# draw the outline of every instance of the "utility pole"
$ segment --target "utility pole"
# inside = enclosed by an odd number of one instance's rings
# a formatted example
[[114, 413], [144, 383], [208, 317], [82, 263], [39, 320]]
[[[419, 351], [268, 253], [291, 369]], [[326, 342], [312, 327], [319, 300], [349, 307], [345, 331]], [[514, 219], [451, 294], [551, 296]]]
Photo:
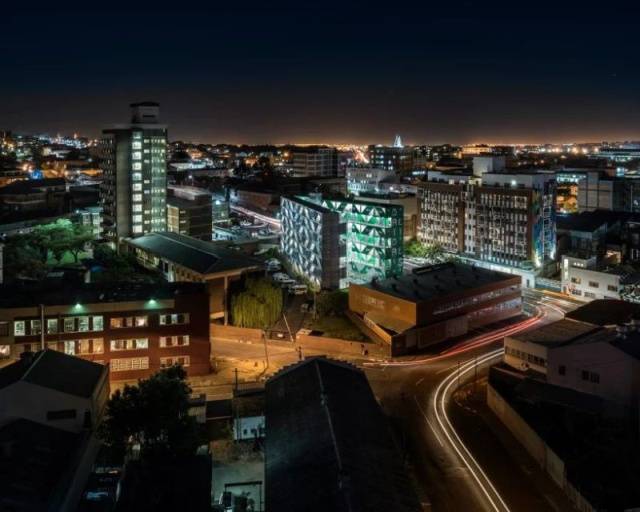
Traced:
[[263, 337], [265, 353], [266, 364], [265, 369], [265, 373], [269, 366], [268, 347], [267, 342], [267, 338], [263, 330], [262, 338]]
[[40, 323], [41, 321], [40, 330], [40, 338], [41, 350], [45, 350], [45, 319], [44, 304], [40, 304], [39, 306], [40, 310]]

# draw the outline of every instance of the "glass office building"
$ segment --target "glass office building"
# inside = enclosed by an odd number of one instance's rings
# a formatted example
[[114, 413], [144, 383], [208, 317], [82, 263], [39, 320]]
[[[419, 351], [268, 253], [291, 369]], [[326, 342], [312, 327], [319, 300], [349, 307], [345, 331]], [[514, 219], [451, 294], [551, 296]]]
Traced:
[[380, 279], [402, 274], [403, 258], [403, 208], [399, 205], [381, 204], [343, 199], [324, 198], [318, 195], [283, 197], [281, 204], [281, 216], [282, 226], [281, 249], [294, 271], [306, 277], [315, 287], [331, 289], [347, 287], [350, 282], [367, 283], [376, 278]]

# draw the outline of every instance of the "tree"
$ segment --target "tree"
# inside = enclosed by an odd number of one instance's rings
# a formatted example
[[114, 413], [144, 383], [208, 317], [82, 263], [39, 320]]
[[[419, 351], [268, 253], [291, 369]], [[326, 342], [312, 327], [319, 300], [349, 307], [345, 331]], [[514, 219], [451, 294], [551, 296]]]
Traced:
[[415, 239], [412, 239], [405, 244], [404, 251], [406, 256], [423, 258], [429, 261], [429, 263], [436, 263], [445, 261], [447, 258], [447, 254], [439, 244], [425, 244]]
[[283, 303], [282, 290], [274, 285], [268, 280], [263, 278], [257, 279], [252, 279], [248, 278], [245, 283], [245, 289], [233, 297], [231, 303], [232, 320], [234, 325], [241, 327], [266, 329], [275, 323], [282, 311]]
[[188, 413], [191, 389], [186, 382], [186, 371], [180, 366], [172, 366], [153, 374], [150, 378], [141, 380], [134, 386], [126, 385], [122, 391], [118, 390], [112, 395], [107, 404], [105, 417], [99, 429], [99, 436], [117, 459], [121, 460], [136, 445], [140, 447], [140, 459], [144, 462], [175, 460], [194, 455], [203, 440], [196, 419]]
[[14, 278], [22, 277], [26, 278], [39, 279], [43, 278], [46, 273], [46, 261], [43, 261], [41, 252], [31, 241], [30, 235], [20, 235], [9, 238], [5, 244], [3, 251], [4, 267], [4, 272], [6, 276]]

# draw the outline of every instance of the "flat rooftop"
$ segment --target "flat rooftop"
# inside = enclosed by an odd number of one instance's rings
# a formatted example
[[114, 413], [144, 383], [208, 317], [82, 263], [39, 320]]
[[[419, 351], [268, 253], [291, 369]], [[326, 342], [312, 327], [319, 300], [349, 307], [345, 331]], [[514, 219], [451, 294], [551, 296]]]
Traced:
[[169, 232], [153, 233], [136, 238], [126, 239], [126, 243], [135, 248], [139, 248], [152, 254], [200, 274], [209, 274], [229, 272], [255, 268], [261, 266], [259, 262], [240, 253], [220, 246], [213, 243], [200, 240], [187, 236]]
[[633, 303], [621, 300], [601, 299], [599, 300], [594, 300], [566, 314], [565, 318], [600, 326], [624, 324], [634, 319], [640, 319], [640, 304]]
[[584, 212], [577, 214], [557, 215], [557, 230], [577, 231], [592, 232], [604, 225], [614, 224], [617, 221], [624, 221], [629, 215], [619, 212], [612, 212], [600, 210], [588, 212]]
[[519, 341], [552, 347], [556, 347], [565, 345], [595, 341], [600, 341], [612, 338], [612, 333], [592, 324], [564, 318], [556, 322], [551, 323], [527, 332], [509, 337]]
[[31, 282], [0, 285], [0, 308], [34, 307], [40, 304], [51, 306], [139, 301], [171, 299], [177, 295], [199, 293], [205, 293], [204, 283], [193, 283], [183, 282], [158, 284], [138, 283], [112, 283], [105, 284], [91, 283], [75, 285], [66, 281], [62, 287], [57, 279], [52, 281]]
[[404, 300], [416, 303], [440, 298], [487, 285], [503, 282], [513, 284], [519, 284], [521, 277], [514, 275], [495, 271], [461, 263], [450, 262], [414, 269], [412, 273], [377, 281], [359, 286], [391, 295]]

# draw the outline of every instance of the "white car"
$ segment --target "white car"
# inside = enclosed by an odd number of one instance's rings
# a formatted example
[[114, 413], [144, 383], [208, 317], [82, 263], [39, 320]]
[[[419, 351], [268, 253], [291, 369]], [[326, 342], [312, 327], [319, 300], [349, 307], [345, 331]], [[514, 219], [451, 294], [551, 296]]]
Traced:
[[281, 283], [287, 281], [291, 280], [291, 279], [287, 274], [278, 272], [272, 275], [272, 277], [273, 281]]
[[290, 294], [297, 295], [302, 295], [307, 293], [307, 286], [303, 284], [295, 283], [297, 284], [292, 284], [288, 286], [288, 290]]

